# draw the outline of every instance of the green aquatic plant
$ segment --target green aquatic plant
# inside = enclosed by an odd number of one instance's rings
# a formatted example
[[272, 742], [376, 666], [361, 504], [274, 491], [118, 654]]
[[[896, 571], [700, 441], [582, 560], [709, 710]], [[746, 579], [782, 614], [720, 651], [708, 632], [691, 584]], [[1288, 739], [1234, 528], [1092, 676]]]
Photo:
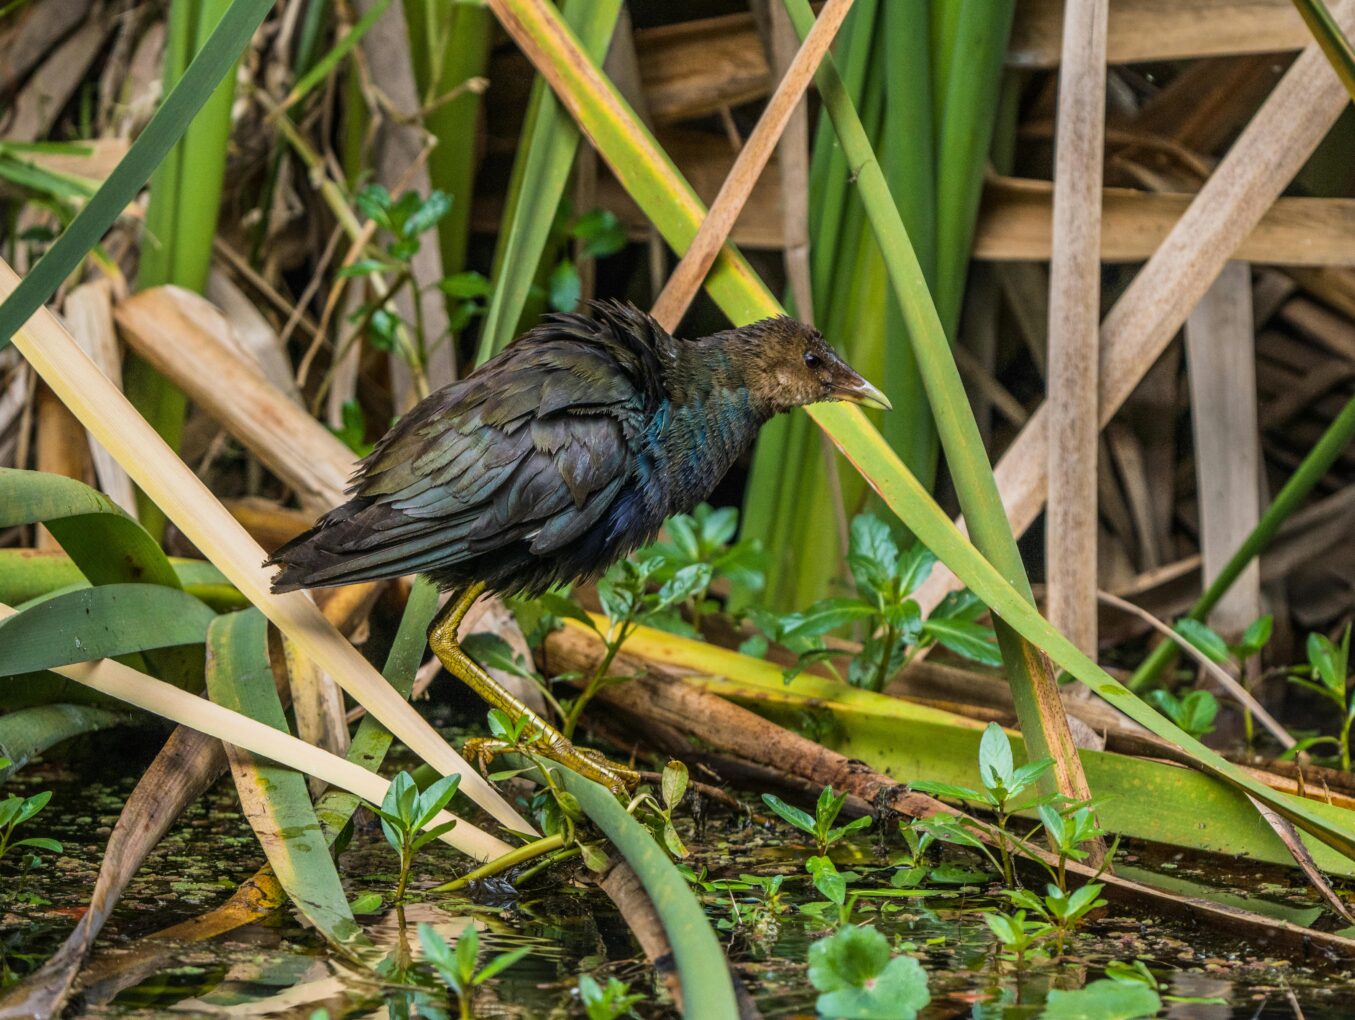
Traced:
[[608, 977], [606, 985], [600, 985], [591, 975], [580, 975], [578, 986], [579, 999], [583, 1006], [588, 1020], [617, 1020], [622, 1017], [634, 1017], [633, 1007], [646, 1000], [646, 995], [631, 992], [629, 984], [621, 981], [614, 977]]
[[831, 1017], [851, 1017], [863, 1020], [909, 1020], [930, 1002], [926, 973], [918, 961], [910, 956], [892, 954], [888, 938], [873, 928], [846, 924], [836, 932], [811, 944], [808, 955], [809, 979], [819, 994], [816, 1004], [819, 1014]]
[[[992, 829], [1001, 858], [1001, 871], [1006, 885], [1015, 883], [1011, 854], [1012, 841], [1008, 828], [1013, 800], [1036, 784], [1044, 773], [1055, 764], [1050, 757], [1016, 767], [1010, 741], [1003, 729], [995, 723], [989, 723], [980, 741], [978, 762], [982, 789], [978, 790], [953, 784], [924, 780], [915, 781], [909, 785], [915, 791], [979, 804], [992, 809], [997, 823]], [[932, 828], [933, 833], [942, 839], [949, 830]]]
[[1294, 669], [1288, 677], [1290, 683], [1314, 692], [1334, 705], [1338, 714], [1338, 731], [1335, 737], [1327, 735], [1306, 738], [1300, 741], [1288, 752], [1288, 756], [1320, 746], [1333, 746], [1336, 751], [1334, 761], [1344, 771], [1351, 770], [1351, 732], [1355, 722], [1355, 698], [1351, 697], [1348, 688], [1351, 625], [1348, 624], [1339, 645], [1320, 633], [1310, 633], [1306, 646], [1308, 665]]
[[[1081, 989], [1069, 990], [1054, 989], [1049, 992], [1040, 1020], [1134, 1020], [1157, 1015], [1163, 1004], [1156, 979], [1142, 962], [1136, 960], [1131, 964], [1114, 961], [1106, 966], [1106, 977], [1089, 983]], [[1177, 1000], [1203, 1002], [1207, 1000]]]
[[418, 850], [452, 829], [458, 822], [454, 819], [426, 829], [456, 794], [461, 775], [444, 776], [420, 792], [411, 774], [402, 771], [394, 777], [380, 807], [371, 809], [378, 815], [386, 839], [399, 855], [399, 877], [394, 896], [396, 904], [404, 901], [414, 855]]
[[642, 625], [685, 633], [691, 633], [691, 627], [683, 621], [679, 611], [683, 604], [709, 587], [712, 567], [704, 562], [681, 567], [653, 591], [659, 573], [668, 564], [663, 554], [650, 550], [635, 557], [618, 561], [597, 583], [597, 594], [607, 621], [603, 627], [568, 598], [551, 592], [541, 597], [541, 605], [550, 613], [578, 621], [593, 631], [604, 643], [604, 653], [588, 677], [581, 692], [568, 705], [561, 729], [566, 737], [571, 737], [586, 706], [605, 686], [630, 680], [630, 676], [615, 676], [610, 671], [616, 657], [629, 637]]
[[753, 599], [762, 593], [765, 585], [766, 556], [760, 541], [755, 539], [735, 540], [739, 522], [739, 513], [736, 507], [714, 508], [702, 502], [689, 514], [680, 514], [669, 518], [665, 525], [666, 537], [652, 544], [649, 550], [662, 556], [663, 562], [655, 575], [659, 581], [666, 581], [682, 569], [703, 564], [710, 568], [710, 577], [705, 587], [693, 592], [683, 604], [686, 619], [696, 636], [700, 635], [702, 618], [720, 609], [720, 605], [709, 597], [712, 584], [725, 582], [729, 589], [722, 608], [736, 621], [745, 615]]
[[796, 664], [785, 673], [788, 680], [814, 663], [829, 663], [844, 653], [824, 640], [832, 632], [855, 630], [861, 638], [861, 651], [852, 658], [845, 678], [850, 684], [877, 692], [920, 651], [937, 643], [960, 656], [988, 665], [1002, 664], [993, 631], [976, 621], [987, 610], [966, 591], [946, 598], [927, 619], [911, 594], [929, 575], [936, 559], [921, 543], [901, 551], [887, 524], [871, 514], [860, 514], [851, 521], [848, 562], [854, 585], [854, 594], [821, 599], [802, 611], [783, 614], [755, 611], [752, 618], [768, 637], [799, 655]]
[[846, 800], [847, 794], [834, 794], [831, 785], [822, 790], [816, 803], [814, 816], [787, 803], [774, 795], [764, 794], [762, 799], [779, 817], [814, 839], [818, 857], [824, 857], [832, 845], [854, 832], [867, 828], [873, 823], [869, 815], [855, 819], [842, 826], [833, 826]]
[[418, 936], [426, 958], [433, 966], [457, 998], [461, 1020], [473, 1020], [472, 1001], [475, 988], [489, 980], [526, 956], [531, 950], [531, 946], [522, 946], [494, 957], [482, 967], [478, 967], [479, 945], [478, 933], [473, 923], [467, 925], [458, 937], [453, 949], [431, 924], [419, 923]]
[[[63, 852], [62, 844], [57, 840], [46, 837], [30, 837], [14, 840], [15, 830], [35, 817], [45, 807], [52, 797], [52, 791], [43, 791], [28, 797], [22, 797], [12, 794], [0, 802], [0, 861], [10, 850], [25, 848], [59, 854]], [[0, 758], [0, 772], [14, 764], [7, 758]]]
[[688, 851], [675, 829], [672, 818], [674, 810], [681, 804], [689, 785], [690, 779], [687, 767], [680, 761], [670, 760], [666, 765], [660, 779], [660, 798], [655, 798], [651, 792], [643, 788], [631, 800], [628, 810], [648, 826], [656, 839], [675, 858], [688, 857]]

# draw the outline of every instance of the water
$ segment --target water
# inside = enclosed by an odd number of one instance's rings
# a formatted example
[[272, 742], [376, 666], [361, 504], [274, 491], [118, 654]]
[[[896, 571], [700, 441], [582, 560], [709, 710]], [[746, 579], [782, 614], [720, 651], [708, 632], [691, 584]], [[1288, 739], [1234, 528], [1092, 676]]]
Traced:
[[[135, 878], [100, 939], [77, 1005], [78, 1015], [103, 1017], [284, 1016], [306, 1018], [323, 1006], [332, 1017], [429, 1015], [429, 1006], [446, 1006], [445, 991], [420, 957], [414, 926], [426, 920], [451, 941], [472, 922], [481, 931], [482, 957], [527, 944], [531, 955], [476, 992], [475, 1007], [479, 1017], [581, 1016], [573, 993], [580, 973], [617, 977], [651, 996], [640, 1016], [671, 1015], [637, 945], [609, 899], [568, 868], [540, 877], [513, 902], [476, 902], [464, 896], [416, 896], [404, 911], [405, 929], [393, 908], [360, 920], [380, 951], [375, 971], [338, 960], [287, 910], [208, 942], [154, 942], [145, 936], [216, 907], [263, 862], [227, 780], [188, 812]], [[1355, 991], [1355, 966], [1272, 959], [1227, 935], [1210, 934], [1180, 920], [1133, 916], [1114, 906], [1074, 941], [1064, 961], [1017, 968], [996, 958], [991, 937], [976, 912], [995, 901], [970, 887], [930, 887], [922, 898], [862, 901], [856, 916], [920, 955], [929, 973], [932, 1002], [924, 1017], [1035, 1017], [1050, 987], [1075, 988], [1099, 977], [1109, 961], [1143, 958], [1158, 976], [1164, 996], [1225, 999], [1225, 1004], [1169, 1003], [1163, 1016], [1209, 1020], [1293, 1017], [1289, 989], [1308, 1019], [1351, 1017]], [[52, 788], [55, 797], [29, 833], [60, 838], [67, 852], [18, 880], [8, 860], [0, 890], [0, 945], [6, 973], [16, 978], [32, 970], [58, 946], [86, 905], [107, 836], [140, 770], [133, 760], [122, 778], [109, 782], [106, 756], [83, 767], [31, 767], [6, 788], [20, 793]], [[749, 824], [717, 811], [699, 836], [685, 820], [681, 832], [708, 879], [785, 873], [784, 897], [791, 907], [772, 924], [752, 924], [747, 902], [738, 905], [739, 926], [727, 932], [737, 970], [767, 1017], [812, 1016], [815, 994], [804, 973], [808, 945], [824, 933], [824, 922], [795, 908], [818, 897], [802, 874], [807, 851], [779, 825]], [[1204, 882], [1241, 897], [1263, 895], [1266, 909], [1309, 918], [1317, 907], [1294, 873], [1187, 858], [1137, 847], [1121, 855], [1121, 867], [1153, 870], [1177, 882]], [[396, 858], [373, 826], [360, 829], [340, 865], [351, 899], [369, 891], [389, 895], [395, 883]], [[840, 866], [868, 874], [862, 885], [886, 886], [889, 872], [869, 835], [834, 855]], [[453, 850], [437, 843], [421, 854], [412, 888], [427, 890], [465, 869]], [[712, 921], [732, 921], [729, 893], [711, 892], [705, 898]]]

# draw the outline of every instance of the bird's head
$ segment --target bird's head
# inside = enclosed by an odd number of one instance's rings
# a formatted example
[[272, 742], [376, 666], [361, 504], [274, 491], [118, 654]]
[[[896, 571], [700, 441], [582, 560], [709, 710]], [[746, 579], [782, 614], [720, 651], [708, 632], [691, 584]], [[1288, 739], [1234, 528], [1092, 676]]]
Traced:
[[887, 410], [891, 409], [891, 404], [883, 393], [848, 365], [826, 341], [817, 329], [789, 317], [778, 317], [754, 323], [733, 332], [742, 333], [751, 369], [745, 376], [749, 391], [756, 403], [776, 413], [809, 404], [827, 401], [847, 401]]

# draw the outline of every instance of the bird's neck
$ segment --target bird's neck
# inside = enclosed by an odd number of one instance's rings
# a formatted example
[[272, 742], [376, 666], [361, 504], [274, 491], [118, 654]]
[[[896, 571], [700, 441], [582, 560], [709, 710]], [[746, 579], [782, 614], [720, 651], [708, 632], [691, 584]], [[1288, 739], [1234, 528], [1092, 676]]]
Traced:
[[746, 380], [738, 353], [715, 337], [700, 341], [679, 342], [664, 383], [671, 402], [664, 412], [659, 438], [672, 505], [667, 512], [687, 511], [707, 497], [732, 465], [750, 447], [761, 426], [773, 415], [771, 411], [758, 407]]
[[757, 367], [750, 364], [746, 348], [734, 330], [697, 340], [677, 341], [666, 375], [665, 386], [675, 406], [700, 405], [709, 410], [738, 411], [755, 419], [754, 431], [775, 414], [775, 409], [760, 407], [747, 373]]

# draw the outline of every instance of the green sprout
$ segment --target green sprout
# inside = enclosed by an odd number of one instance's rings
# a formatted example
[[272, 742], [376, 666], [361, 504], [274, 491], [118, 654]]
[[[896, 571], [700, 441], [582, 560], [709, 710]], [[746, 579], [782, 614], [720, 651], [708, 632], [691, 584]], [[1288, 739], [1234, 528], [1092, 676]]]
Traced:
[[786, 803], [774, 795], [764, 794], [761, 798], [778, 816], [814, 839], [818, 856], [825, 857], [830, 847], [853, 832], [868, 828], [872, 823], [870, 816], [863, 816], [838, 827], [833, 825], [846, 800], [847, 794], [835, 795], [830, 785], [820, 793], [813, 816], [802, 810]]
[[1289, 683], [1311, 690], [1334, 705], [1338, 713], [1338, 735], [1310, 737], [1300, 741], [1286, 753], [1287, 757], [1317, 746], [1330, 745], [1336, 748], [1336, 760], [1343, 771], [1351, 771], [1351, 730], [1355, 723], [1355, 698], [1351, 698], [1348, 687], [1351, 628], [1348, 624], [1339, 645], [1320, 633], [1310, 633], [1307, 643], [1308, 666], [1296, 669], [1289, 677]]
[[634, 1017], [633, 1007], [646, 1000], [643, 994], [631, 993], [629, 985], [612, 976], [608, 978], [606, 985], [600, 985], [592, 976], [584, 974], [579, 977], [578, 992], [588, 1020], [617, 1020], [622, 1017]]
[[1002, 664], [993, 631], [976, 622], [986, 608], [967, 591], [950, 595], [925, 619], [911, 594], [930, 574], [936, 558], [918, 543], [901, 553], [887, 524], [869, 513], [856, 516], [850, 526], [848, 562], [855, 587], [853, 596], [823, 598], [801, 612], [780, 615], [755, 611], [752, 618], [769, 637], [798, 655], [797, 664], [786, 672], [787, 681], [814, 663], [828, 663], [842, 653], [824, 640], [832, 632], [852, 628], [862, 637], [861, 652], [851, 660], [846, 680], [853, 685], [876, 691], [882, 690], [889, 678], [921, 650], [937, 643], [963, 657], [994, 666]]
[[402, 771], [393, 778], [380, 808], [371, 808], [379, 816], [385, 838], [400, 856], [398, 883], [394, 898], [397, 904], [404, 902], [414, 854], [424, 846], [452, 829], [458, 823], [454, 819], [425, 830], [452, 799], [459, 785], [460, 775], [443, 777], [421, 792], [410, 774]]
[[[33, 818], [45, 807], [52, 797], [52, 791], [43, 791], [26, 798], [12, 794], [0, 802], [0, 861], [11, 849], [26, 848], [59, 854], [63, 852], [62, 844], [54, 839], [43, 837], [30, 837], [14, 840], [15, 830]], [[12, 760], [0, 757], [0, 771], [12, 766]]]
[[473, 1020], [472, 1001], [474, 989], [519, 961], [531, 951], [531, 947], [524, 946], [494, 957], [482, 968], [477, 969], [479, 950], [478, 934], [473, 924], [468, 925], [458, 936], [454, 950], [429, 923], [423, 922], [418, 925], [418, 936], [425, 955], [457, 998], [461, 1020]]

